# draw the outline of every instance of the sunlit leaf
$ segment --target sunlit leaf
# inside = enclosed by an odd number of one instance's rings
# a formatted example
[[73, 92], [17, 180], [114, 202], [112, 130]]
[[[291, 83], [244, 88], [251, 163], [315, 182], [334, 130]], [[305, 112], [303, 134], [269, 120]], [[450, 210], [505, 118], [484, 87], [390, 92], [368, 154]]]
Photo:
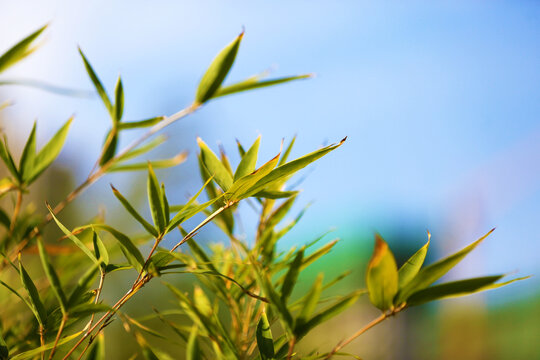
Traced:
[[106, 267], [109, 263], [109, 256], [108, 251], [103, 242], [97, 233], [97, 232], [93, 231], [93, 243], [95, 255], [98, 260], [102, 263], [102, 267]]
[[124, 94], [122, 81], [120, 76], [119, 76], [116, 84], [115, 91], [114, 117], [114, 118], [116, 122], [120, 122], [122, 118], [124, 109]]
[[241, 178], [255, 171], [258, 153], [260, 142], [261, 137], [259, 135], [253, 144], [243, 156], [234, 174], [234, 182]]
[[[18, 354], [14, 356], [9, 360], [24, 360], [34, 358], [38, 355], [46, 351], [52, 349], [55, 345], [54, 341], [47, 344], [25, 352]], [[60, 346], [72, 341], [81, 335], [83, 331], [80, 331], [65, 337], [61, 338], [55, 346]]]
[[43, 241], [39, 236], [37, 242], [40, 258], [46, 275], [51, 285], [53, 291], [58, 300], [62, 313], [65, 314], [67, 309], [67, 300], [63, 290], [57, 273], [52, 265], [44, 247]]
[[182, 152], [171, 158], [160, 160], [156, 160], [142, 163], [138, 163], [119, 165], [113, 165], [106, 170], [109, 172], [134, 171], [142, 171], [148, 169], [148, 163], [150, 163], [153, 169], [162, 168], [168, 168], [176, 166], [184, 162], [187, 158], [187, 152]]
[[195, 101], [201, 104], [212, 98], [223, 82], [230, 70], [236, 57], [240, 43], [244, 35], [243, 31], [239, 36], [223, 49], [219, 52], [210, 65], [201, 79], [196, 92]]
[[93, 224], [88, 226], [98, 229], [101, 229], [108, 232], [118, 241], [121, 246], [122, 251], [130, 264], [138, 271], [142, 270], [145, 261], [140, 251], [128, 236], [124, 234], [112, 227], [104, 224]]
[[186, 360], [201, 360], [203, 359], [197, 338], [198, 338], [198, 328], [195, 324], [195, 326], [193, 326], [187, 343], [186, 352]]
[[281, 84], [292, 81], [296, 80], [312, 78], [314, 76], [311, 74], [306, 74], [304, 75], [292, 76], [277, 78], [273, 79], [263, 80], [262, 76], [256, 75], [246, 79], [243, 81], [229, 85], [220, 87], [213, 96], [215, 98], [232, 94], [240, 92], [247, 91], [270, 86]]
[[[135, 158], [152, 150], [158, 146], [164, 143], [167, 139], [167, 137], [163, 135], [156, 137], [152, 140], [147, 143], [132, 150], [124, 154], [117, 157], [117, 161], [124, 161]], [[146, 168], [145, 166], [144, 170], [147, 170], [147, 163], [145, 163]], [[119, 125], [125, 124], [124, 122]]]
[[404, 288], [400, 290], [396, 298], [396, 305], [406, 301], [414, 293], [427, 287], [436, 281], [448, 272], [452, 268], [456, 265], [488, 236], [495, 230], [493, 229], [476, 241], [456, 253], [434, 263], [426, 267], [421, 269], [418, 273]]
[[165, 119], [165, 116], [157, 116], [159, 117], [155, 117], [143, 120], [137, 121], [126, 122], [122, 122], [118, 124], [118, 129], [122, 130], [129, 129], [143, 128], [152, 126], [160, 122]]
[[270, 325], [267, 318], [266, 313], [263, 312], [258, 323], [256, 331], [256, 336], [258, 349], [261, 356], [261, 360], [273, 360], [275, 355], [274, 350], [274, 343], [271, 330]]
[[29, 184], [34, 181], [44, 170], [48, 168], [51, 164], [57, 157], [61, 151], [64, 145], [70, 126], [72, 122], [73, 118], [70, 118], [55, 134], [47, 143], [38, 153], [35, 158], [34, 163], [34, 167], [32, 173], [27, 180]]
[[16, 165], [10, 152], [7, 145], [7, 139], [8, 138], [4, 137], [4, 142], [0, 141], [0, 156], [7, 168], [14, 177], [20, 181], [22, 181], [22, 180]]
[[286, 163], [296, 140], [296, 134], [291, 140], [285, 149], [285, 150], [282, 154], [278, 164], [278, 166], [280, 166]]
[[206, 169], [223, 191], [227, 191], [231, 187], [233, 183], [233, 178], [230, 173], [219, 159], [206, 144], [202, 139], [198, 138], [197, 139], [198, 144], [201, 150], [201, 154], [200, 155], [203, 163]]
[[[428, 242], [423, 246], [402, 265], [398, 272], [399, 279], [398, 284], [399, 289], [403, 289], [416, 275], [420, 270], [424, 262], [429, 246], [430, 240], [428, 238]], [[428, 232], [428, 237], [431, 235]]]
[[0, 57], [0, 73], [4, 71], [13, 65], [26, 57], [36, 50], [37, 46], [32, 47], [33, 43], [39, 36], [47, 27], [47, 25], [45, 25], [19, 42], [4, 53]]
[[298, 194], [300, 192], [296, 191], [288, 191], [268, 190], [264, 190], [252, 195], [255, 197], [257, 197], [269, 199], [276, 199], [289, 198], [294, 196]]
[[34, 122], [31, 132], [28, 138], [22, 153], [19, 165], [19, 171], [23, 181], [27, 181], [33, 170], [36, 153], [36, 122]]
[[372, 304], [384, 312], [393, 306], [393, 300], [398, 290], [398, 275], [396, 263], [393, 255], [385, 241], [377, 233], [374, 239], [376, 239], [374, 251], [367, 268], [366, 281], [367, 287], [369, 291], [369, 297]]

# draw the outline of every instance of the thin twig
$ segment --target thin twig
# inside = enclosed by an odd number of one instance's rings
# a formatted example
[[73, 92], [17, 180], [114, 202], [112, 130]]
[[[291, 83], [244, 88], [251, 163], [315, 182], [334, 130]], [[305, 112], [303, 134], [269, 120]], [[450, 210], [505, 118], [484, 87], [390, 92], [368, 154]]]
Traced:
[[199, 224], [178, 243], [171, 249], [171, 252], [173, 252], [181, 245], [187, 241], [195, 235], [199, 229], [200, 229], [211, 221], [218, 215], [230, 206], [233, 205], [228, 203], [227, 204], [223, 206], [218, 209]]
[[18, 216], [20, 211], [23, 199], [23, 194], [21, 189], [18, 189], [17, 193], [17, 197], [9, 228], [9, 233], [8, 237], [11, 237], [13, 233], [17, 219]]
[[53, 347], [48, 358], [50, 360], [52, 359], [57, 347], [58, 343], [59, 340], [64, 329], [64, 327], [68, 318], [67, 314], [64, 314], [61, 321], [59, 329], [57, 333]]
[[296, 337], [293, 337], [289, 342], [289, 348], [287, 358], [287, 360], [291, 360], [294, 352], [294, 348], [296, 343]]

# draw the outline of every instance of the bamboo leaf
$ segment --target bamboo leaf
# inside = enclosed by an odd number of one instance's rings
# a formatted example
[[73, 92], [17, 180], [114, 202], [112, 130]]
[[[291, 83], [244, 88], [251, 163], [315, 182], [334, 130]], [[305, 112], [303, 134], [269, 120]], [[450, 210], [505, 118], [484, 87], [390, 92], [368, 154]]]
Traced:
[[155, 117], [143, 120], [138, 121], [126, 122], [122, 122], [118, 124], [118, 130], [132, 129], [149, 127], [154, 125], [160, 122], [165, 119], [165, 116], [157, 116], [159, 117]]
[[118, 124], [121, 120], [123, 115], [124, 107], [124, 93], [122, 81], [120, 76], [119, 75], [115, 88], [115, 94], [114, 115], [114, 119]]
[[0, 156], [2, 159], [7, 168], [14, 177], [20, 181], [22, 181], [22, 179], [16, 166], [12, 156], [8, 148], [7, 143], [7, 139], [4, 135], [4, 142], [0, 141]]
[[298, 191], [288, 191], [268, 190], [263, 190], [253, 195], [254, 197], [270, 199], [276, 199], [289, 198], [295, 196], [300, 192]]
[[216, 155], [212, 151], [202, 139], [198, 138], [197, 139], [198, 144], [201, 150], [201, 159], [206, 169], [223, 191], [227, 191], [231, 187], [233, 183], [233, 178], [230, 173]]
[[322, 273], [318, 275], [316, 280], [307, 294], [304, 299], [300, 313], [296, 321], [297, 324], [304, 324], [313, 313], [319, 301], [322, 290], [323, 275]]
[[105, 138], [103, 153], [98, 164], [102, 166], [111, 160], [115, 155], [117, 150], [118, 144], [118, 132], [116, 128], [112, 128]]
[[270, 360], [274, 359], [275, 353], [274, 347], [274, 343], [271, 330], [270, 325], [267, 318], [266, 313], [262, 312], [261, 316], [257, 326], [256, 333], [257, 345], [261, 356], [261, 360]]
[[80, 278], [76, 286], [70, 295], [68, 301], [68, 307], [70, 308], [83, 302], [83, 295], [87, 292], [94, 281], [99, 268], [99, 264], [95, 262]]
[[243, 156], [235, 172], [234, 177], [234, 182], [241, 178], [255, 171], [260, 141], [261, 137], [259, 135], [254, 143]]
[[36, 287], [26, 270], [22, 264], [20, 253], [19, 255], [19, 272], [22, 283], [28, 292], [30, 300], [30, 302], [36, 311], [35, 314], [37, 315], [36, 318], [39, 324], [43, 326], [46, 322], [47, 314], [42, 302], [40, 298]]
[[229, 85], [221, 87], [217, 90], [213, 97], [214, 98], [220, 97], [240, 92], [247, 91], [280, 84], [296, 80], [313, 78], [313, 74], [303, 74], [305, 75], [291, 76], [278, 78], [266, 80], [263, 80], [261, 75], [256, 75], [239, 82]]
[[19, 171], [22, 178], [25, 183], [33, 171], [36, 154], [36, 123], [35, 121], [31, 131], [24, 148], [22, 154], [19, 165]]
[[303, 248], [299, 251], [298, 251], [294, 259], [291, 263], [285, 277], [281, 290], [281, 297], [282, 301], [286, 304], [288, 299], [290, 296], [295, 285], [297, 281], [300, 270], [303, 260], [304, 252]]
[[[21, 299], [33, 313], [36, 318], [40, 317], [33, 305], [25, 298], [18, 292], [7, 284], [1, 280], [0, 281], [0, 285], [4, 286], [7, 289]], [[18, 271], [17, 267], [16, 270]]]
[[153, 169], [162, 168], [168, 168], [176, 166], [184, 162], [187, 158], [187, 152], [182, 152], [171, 158], [167, 159], [157, 160], [141, 163], [137, 163], [121, 165], [114, 165], [108, 168], [107, 172], [137, 171], [142, 171], [148, 169], [148, 164], [149, 162]]
[[99, 95], [102, 101], [110, 115], [113, 120], [115, 115], [113, 106], [99, 78], [93, 69], [91, 65], [84, 54], [79, 47], [79, 52], [82, 58], [87, 72]]
[[98, 234], [93, 229], [93, 243], [95, 255], [96, 257], [101, 263], [102, 268], [106, 268], [106, 267], [109, 263], [109, 255], [107, 249]]
[[105, 312], [111, 310], [111, 307], [103, 304], [88, 303], [84, 304], [77, 305], [69, 309], [69, 313], [71, 317], [76, 318], [80, 318], [88, 316], [93, 314]]
[[168, 201], [166, 195], [164, 182], [161, 185], [161, 195], [162, 201], [164, 208], [165, 221], [167, 226], [170, 220], [170, 209]]
[[147, 188], [148, 200], [154, 224], [157, 229], [159, 233], [162, 233], [166, 226], [164, 205], [162, 201], [161, 193], [159, 184], [156, 176], [151, 165], [148, 163], [148, 173]]
[[9, 360], [9, 349], [1, 333], [0, 334], [0, 360]]
[[199, 345], [197, 340], [198, 336], [198, 329], [197, 325], [194, 325], [191, 330], [186, 349], [186, 360], [201, 360], [203, 359]]
[[380, 235], [376, 234], [375, 239], [376, 239], [374, 251], [370, 261], [368, 265], [366, 279], [367, 286], [371, 303], [382, 311], [390, 309], [393, 305], [393, 300], [398, 290], [398, 275], [397, 268], [394, 257], [387, 245]]
[[120, 192], [111, 184], [111, 187], [115, 196], [121, 203], [124, 207], [132, 216], [136, 220], [153, 236], [156, 237], [159, 235], [157, 230], [140, 215], [136, 210]]
[[49, 204], [47, 204], [47, 207], [52, 217], [56, 223], [57, 225], [66, 236], [78, 247], [91, 259], [94, 263], [99, 264], [99, 262], [91, 251], [70, 231], [58, 220]]
[[40, 150], [35, 158], [33, 170], [27, 181], [29, 183], [33, 182], [42, 172], [48, 168], [57, 157], [61, 151], [64, 145], [70, 126], [72, 122], [73, 118], [70, 118], [55, 134], [41, 150]]
[[[50, 342], [50, 343], [28, 351], [13, 356], [10, 360], [24, 360], [34, 358], [38, 355], [48, 350], [52, 349], [55, 345], [55, 342]], [[57, 346], [61, 346], [75, 339], [81, 335], [84, 331], [80, 331], [65, 337], [61, 338], [56, 345]]]
[[424, 262], [428, 249], [430, 241], [430, 235], [428, 231], [428, 242], [423, 246], [402, 265], [398, 272], [399, 281], [398, 282], [398, 288], [403, 289], [416, 275], [420, 270]]
[[414, 306], [437, 300], [448, 298], [459, 297], [468, 295], [504, 286], [513, 282], [526, 279], [529, 277], [523, 277], [500, 283], [495, 283], [505, 276], [503, 275], [497, 275], [495, 276], [490, 276], [474, 278], [450, 282], [432, 286], [418, 291], [414, 293], [408, 298], [407, 303], [408, 306]]
[[278, 166], [280, 166], [286, 163], [292, 149], [296, 140], [296, 134], [291, 140], [283, 153], [278, 164]]
[[331, 305], [322, 310], [304, 324], [298, 324], [295, 328], [294, 332], [297, 338], [300, 339], [306, 335], [310, 331], [317, 326], [326, 321], [334, 317], [355, 303], [361, 294], [361, 292], [354, 292], [342, 298]]
[[92, 346], [89, 351], [86, 360], [105, 360], [105, 338], [103, 332], [101, 332], [94, 341]]
[[264, 190], [273, 184], [283, 180], [289, 177], [306, 166], [339, 147], [345, 142], [346, 138], [345, 138], [338, 143], [328, 146], [306, 155], [297, 159], [284, 164], [274, 169], [267, 175], [261, 179], [251, 188], [244, 195], [244, 197], [248, 197], [259, 192]]
[[[137, 157], [146, 153], [152, 150], [163, 143], [167, 140], [167, 136], [161, 135], [156, 137], [152, 140], [147, 143], [128, 152], [122, 155], [119, 155], [117, 159], [119, 163]], [[146, 162], [144, 170], [147, 170], [147, 164]], [[124, 122], [119, 125], [125, 124]]]
[[39, 236], [37, 242], [40, 257], [45, 273], [51, 285], [53, 291], [58, 300], [62, 313], [66, 315], [67, 304], [67, 300], [62, 288], [59, 278], [54, 268], [51, 263], [44, 246], [43, 241]]
[[459, 251], [420, 270], [416, 276], [402, 289], [399, 292], [396, 298], [396, 305], [406, 301], [412, 294], [427, 287], [436, 281], [448, 272], [452, 268], [458, 264], [461, 260], [475, 248], [488, 236], [495, 230], [493, 229], [471, 244]]
[[245, 32], [242, 32], [239, 36], [222, 50], [218, 54], [214, 59], [206, 71], [201, 80], [197, 89], [195, 99], [196, 103], [202, 104], [214, 96], [214, 95], [219, 88], [229, 72], [233, 64], [237, 54], [239, 46]]
[[37, 46], [32, 47], [33, 43], [39, 36], [47, 27], [47, 25], [45, 25], [22, 40], [12, 47], [10, 49], [0, 56], [0, 73], [4, 71], [13, 65], [26, 57], [32, 53], [37, 49]]

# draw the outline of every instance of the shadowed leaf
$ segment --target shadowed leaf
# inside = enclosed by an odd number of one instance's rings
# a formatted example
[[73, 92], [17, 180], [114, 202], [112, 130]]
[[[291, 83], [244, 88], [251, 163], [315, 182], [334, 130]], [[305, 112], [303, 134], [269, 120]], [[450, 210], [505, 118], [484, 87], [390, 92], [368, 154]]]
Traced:
[[261, 360], [269, 360], [274, 359], [275, 354], [274, 349], [274, 344], [272, 334], [269, 323], [267, 318], [266, 313], [262, 312], [261, 316], [257, 326], [256, 333], [257, 345], [261, 356]]

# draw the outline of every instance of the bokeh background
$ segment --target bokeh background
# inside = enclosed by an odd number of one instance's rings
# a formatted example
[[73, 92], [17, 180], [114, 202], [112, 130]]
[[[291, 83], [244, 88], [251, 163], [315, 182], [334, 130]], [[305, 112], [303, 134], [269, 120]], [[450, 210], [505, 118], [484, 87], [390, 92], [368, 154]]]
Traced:
[[[261, 159], [269, 159], [278, 152], [281, 139], [298, 135], [293, 155], [300, 155], [348, 136], [346, 144], [303, 173], [300, 186], [303, 190], [298, 207], [314, 202], [296, 229], [282, 241], [283, 248], [304, 243], [329, 230], [343, 241], [318, 270], [336, 274], [347, 268], [355, 269], [346, 286], [363, 287], [363, 270], [373, 246], [373, 232], [381, 232], [401, 262], [427, 240], [426, 228], [433, 234], [430, 261], [458, 249], [495, 227], [495, 233], [446, 278], [514, 272], [525, 275], [539, 273], [540, 235], [540, 3], [533, 1], [408, 1], [178, 1], [1, 1], [0, 8], [0, 47], [2, 51], [43, 24], [50, 23], [44, 46], [33, 56], [3, 75], [4, 79], [32, 79], [84, 91], [92, 90], [76, 48], [80, 45], [111, 93], [118, 73], [122, 75], [126, 95], [125, 118], [132, 120], [173, 113], [190, 103], [199, 78], [215, 54], [245, 27], [246, 35], [228, 81], [235, 81], [268, 69], [276, 76], [315, 72], [316, 78], [216, 100], [194, 115], [170, 127], [167, 131], [174, 140], [153, 156], [170, 156], [184, 149], [196, 154], [196, 136], [200, 136], [216, 150], [219, 142], [236, 164], [235, 138], [248, 145], [262, 133]], [[535, 277], [496, 291], [414, 309], [378, 327], [348, 348], [366, 359], [540, 359], [540, 280]], [[66, 97], [23, 86], [2, 86], [0, 100], [14, 100], [14, 105], [0, 112], [1, 125], [13, 147], [21, 149], [34, 119], [38, 118], [38, 144], [44, 142], [71, 114], [77, 116], [66, 146], [47, 179], [38, 184], [37, 206], [60, 199], [87, 176], [97, 156], [110, 120], [97, 97]], [[114, 175], [103, 179], [68, 208], [73, 221], [93, 216], [99, 208], [106, 206], [108, 222], [127, 222], [107, 186], [110, 181], [144, 205], [144, 176], [134, 182], [132, 176]], [[358, 328], [376, 314], [362, 302], [307, 340], [330, 346]], [[173, 196], [180, 200], [200, 187], [194, 155], [185, 164], [160, 174]], [[219, 242], [218, 230], [209, 228], [200, 237]], [[247, 233], [252, 233], [250, 211], [241, 210]], [[111, 342], [115, 358], [128, 357]], [[139, 301], [149, 301], [161, 295], [154, 293]]]

